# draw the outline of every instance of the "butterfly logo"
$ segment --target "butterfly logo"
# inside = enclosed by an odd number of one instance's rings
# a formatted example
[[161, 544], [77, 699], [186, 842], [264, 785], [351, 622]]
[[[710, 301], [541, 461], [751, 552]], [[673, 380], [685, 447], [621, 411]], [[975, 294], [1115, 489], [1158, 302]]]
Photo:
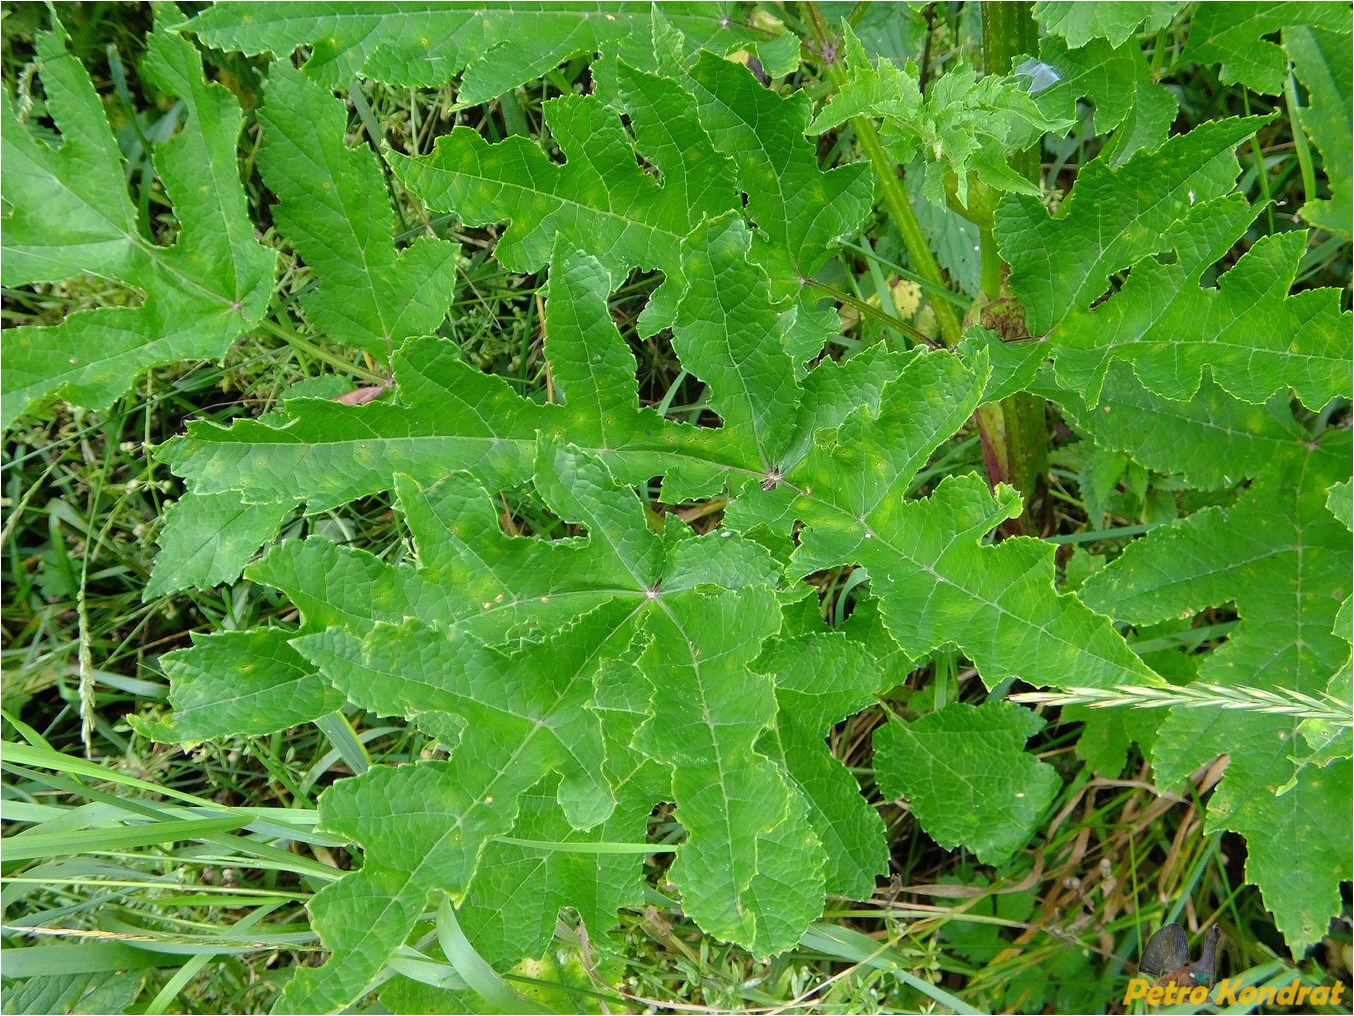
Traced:
[[1209, 928], [1205, 935], [1201, 956], [1198, 961], [1191, 963], [1186, 933], [1179, 924], [1172, 923], [1163, 926], [1149, 939], [1143, 951], [1139, 966], [1140, 972], [1157, 978], [1156, 987], [1171, 984], [1187, 988], [1199, 986], [1212, 987], [1216, 977], [1217, 946], [1221, 936], [1220, 930], [1215, 926]]

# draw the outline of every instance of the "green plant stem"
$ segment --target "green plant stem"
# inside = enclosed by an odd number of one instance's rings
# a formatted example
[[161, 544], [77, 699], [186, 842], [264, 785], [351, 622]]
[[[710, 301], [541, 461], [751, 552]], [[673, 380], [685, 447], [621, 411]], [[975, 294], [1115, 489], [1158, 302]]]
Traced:
[[1039, 535], [1042, 530], [1041, 521], [1047, 506], [1048, 431], [1045, 399], [1026, 393], [1016, 393], [999, 402], [980, 406], [976, 413], [983, 444], [984, 460], [991, 483], [1007, 483], [1019, 491], [1023, 500], [1022, 514], [1002, 527], [1006, 535]]
[[386, 383], [389, 379], [358, 365], [352, 363], [314, 343], [297, 333], [279, 326], [273, 322], [266, 320], [260, 323], [259, 328], [286, 342], [294, 348], [303, 352], [317, 360], [326, 363], [344, 373], [349, 374], [374, 385]]
[[1314, 168], [1310, 152], [1300, 118], [1300, 107], [1295, 74], [1290, 72], [1285, 79], [1284, 93], [1294, 142], [1294, 146], [1302, 176], [1304, 191], [1304, 203], [1313, 200], [1317, 193]]
[[880, 265], [890, 269], [902, 278], [917, 283], [925, 292], [963, 308], [967, 309], [971, 301], [968, 297], [942, 286], [938, 286], [922, 278], [914, 271], [899, 265], [866, 246], [847, 241], [842, 243], [843, 247], [854, 250]]
[[[873, 123], [865, 116], [855, 116], [850, 120], [860, 146], [870, 162], [887, 211], [899, 230], [915, 270], [928, 284], [945, 288], [943, 275], [897, 177], [897, 167], [884, 149]], [[958, 317], [946, 302], [931, 301], [943, 341], [948, 346], [956, 345], [962, 333], [962, 326]], [[828, 38], [815, 4], [809, 3], [807, 8], [821, 52], [825, 50]], [[839, 88], [846, 83], [846, 73], [834, 58], [825, 62], [826, 70], [834, 85]]]
[[914, 342], [933, 346], [932, 341], [927, 335], [911, 325], [873, 305], [835, 287], [810, 279], [805, 282], [809, 287], [824, 293], [841, 303], [852, 307], [864, 315], [869, 316], [902, 333]]
[[1003, 265], [991, 227], [980, 227], [980, 290], [990, 301], [1001, 297], [1002, 275]]
[[[1266, 162], [1257, 136], [1253, 135], [1250, 139], [1250, 147], [1256, 168], [1257, 182], [1265, 209], [1268, 232], [1273, 235], [1276, 231], [1273, 202], [1270, 189]], [[1248, 90], [1244, 86], [1240, 89], [1243, 103], [1243, 110], [1246, 116], [1251, 115]]]
[[[943, 276], [897, 178], [895, 165], [885, 152], [872, 123], [863, 117], [855, 117], [852, 121], [858, 140], [871, 162], [889, 214], [898, 228], [916, 270], [926, 281], [935, 285], [944, 285]], [[933, 301], [932, 306], [945, 344], [951, 346], [957, 343], [963, 331], [959, 319], [947, 303]], [[833, 68], [840, 75], [840, 68]]]
[[[1025, 2], [983, 2], [981, 9], [983, 32], [982, 48], [984, 73], [1005, 75], [1011, 72], [1015, 58], [1021, 55], [1038, 55], [1038, 30], [1032, 15], [1032, 4]], [[1039, 149], [1038, 144], [1027, 151], [1011, 154], [1010, 161], [1012, 168], [1029, 180], [1038, 184], [1040, 170]]]
[[1151, 79], [1154, 83], [1158, 81], [1161, 73], [1168, 41], [1167, 29], [1163, 27], [1157, 31], [1151, 59], [1149, 72]]
[[[982, 406], [976, 411], [989, 481], [1013, 485], [1023, 497], [1022, 515], [1002, 526], [1007, 535], [1038, 535], [1046, 512], [1049, 438], [1045, 400], [1027, 393], [1017, 393], [997, 403]], [[1016, 55], [1037, 53], [1038, 34], [1029, 3], [985, 2], [982, 7], [984, 71], [993, 74], [1009, 74]], [[991, 226], [983, 226], [980, 232], [981, 302], [970, 313], [970, 318], [993, 327], [1004, 341], [1023, 337], [1023, 314], [1000, 313], [990, 317], [986, 309], [1005, 297], [1003, 290], [1004, 268]], [[1038, 146], [1011, 155], [1012, 168], [1031, 181], [1039, 184], [1041, 172]]]

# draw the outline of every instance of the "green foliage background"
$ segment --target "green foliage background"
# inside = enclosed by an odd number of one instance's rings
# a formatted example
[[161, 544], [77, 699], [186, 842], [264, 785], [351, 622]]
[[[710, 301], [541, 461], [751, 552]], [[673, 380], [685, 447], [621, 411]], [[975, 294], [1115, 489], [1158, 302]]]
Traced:
[[[153, 31], [135, 39], [136, 10], [17, 9], [8, 25], [3, 123], [6, 487], [6, 973], [22, 1010], [211, 1008], [337, 1011], [354, 1004], [398, 1011], [564, 1011], [690, 1001], [728, 1009], [802, 999], [824, 1009], [1105, 1009], [1149, 927], [1179, 914], [1229, 927], [1235, 968], [1259, 982], [1337, 955], [1350, 875], [1350, 12], [1346, 4], [1099, 5], [918, 6], [300, 4], [154, 8]], [[87, 991], [109, 969], [145, 971], [127, 996]], [[1097, 903], [1081, 898], [1095, 837]], [[40, 927], [71, 941], [15, 948]], [[1038, 900], [1049, 857], [1065, 881]]]

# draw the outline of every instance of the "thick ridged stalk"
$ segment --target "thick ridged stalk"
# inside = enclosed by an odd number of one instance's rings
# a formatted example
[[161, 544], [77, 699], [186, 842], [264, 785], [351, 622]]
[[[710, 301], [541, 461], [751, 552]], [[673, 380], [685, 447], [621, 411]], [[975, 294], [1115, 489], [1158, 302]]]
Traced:
[[[1045, 399], [1021, 392], [997, 403], [981, 406], [977, 413], [986, 465], [991, 483], [1005, 482], [1019, 490], [1024, 502], [1023, 514], [1005, 527], [1007, 534], [1039, 535], [1046, 517], [1049, 437]], [[1028, 2], [987, 2], [982, 7], [984, 71], [993, 74], [1009, 74], [1016, 55], [1037, 53], [1037, 29]], [[1005, 342], [1025, 337], [1024, 314], [1012, 305], [1004, 287], [1003, 267], [991, 229], [981, 230], [982, 294], [969, 317], [994, 329]], [[1041, 176], [1038, 147], [1012, 155], [1011, 166], [1036, 184]]]
[[[1044, 400], [1023, 393], [977, 410], [988, 477], [993, 484], [1004, 482], [1018, 489], [1024, 500], [1023, 515], [1002, 527], [1007, 534], [1039, 534], [1047, 504], [1048, 430]], [[980, 223], [981, 293], [963, 324], [944, 301], [932, 301], [943, 342], [955, 346], [966, 324], [984, 324], [1006, 341], [1026, 338], [1023, 311], [1004, 293], [1004, 268], [987, 215], [988, 222]], [[886, 210], [898, 228], [914, 268], [923, 280], [944, 287], [944, 278], [898, 178], [896, 165], [884, 149], [873, 121], [859, 115], [850, 120], [860, 147], [870, 161]], [[982, 8], [984, 69], [988, 73], [1007, 74], [1016, 55], [1037, 53], [1038, 34], [1029, 2], [986, 2]], [[836, 46], [813, 3], [804, 5], [830, 80], [839, 88], [846, 82], [846, 72], [832, 54]], [[1038, 147], [1012, 156], [1012, 166], [1029, 179], [1038, 182], [1040, 170]]]

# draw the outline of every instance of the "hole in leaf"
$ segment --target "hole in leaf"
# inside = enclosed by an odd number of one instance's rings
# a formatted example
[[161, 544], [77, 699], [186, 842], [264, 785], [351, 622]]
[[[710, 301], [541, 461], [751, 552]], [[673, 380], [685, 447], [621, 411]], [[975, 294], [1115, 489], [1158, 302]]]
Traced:
[[641, 348], [645, 351], [637, 355], [638, 365], [637, 377], [641, 404], [655, 409], [671, 419], [706, 427], [721, 427], [723, 421], [707, 402], [709, 394], [705, 383], [694, 375], [683, 369], [672, 348], [670, 331], [665, 330], [645, 340]]
[[[59, 281], [27, 284], [6, 292], [5, 308], [12, 315], [6, 322], [7, 328], [13, 325], [56, 325], [70, 313], [95, 308], [136, 308], [143, 305], [146, 296], [142, 290], [112, 279], [87, 273], [81, 273]], [[71, 354], [83, 360], [86, 355], [78, 350]]]
[[499, 491], [492, 499], [500, 529], [506, 536], [532, 538], [548, 540], [587, 537], [586, 527], [565, 522], [544, 505], [532, 487], [522, 486]]
[[1252, 245], [1250, 241], [1244, 238], [1236, 243], [1220, 258], [1212, 264], [1202, 273], [1199, 284], [1201, 288], [1215, 288], [1222, 276], [1231, 270]]
[[869, 574], [857, 565], [844, 565], [816, 572], [806, 577], [805, 581], [816, 588], [818, 593], [820, 610], [824, 623], [832, 627], [840, 626], [852, 615], [858, 602], [868, 596]]
[[663, 179], [661, 171], [654, 165], [648, 161], [640, 154], [636, 152], [635, 157], [637, 163], [644, 172], [656, 180], [662, 187]]

